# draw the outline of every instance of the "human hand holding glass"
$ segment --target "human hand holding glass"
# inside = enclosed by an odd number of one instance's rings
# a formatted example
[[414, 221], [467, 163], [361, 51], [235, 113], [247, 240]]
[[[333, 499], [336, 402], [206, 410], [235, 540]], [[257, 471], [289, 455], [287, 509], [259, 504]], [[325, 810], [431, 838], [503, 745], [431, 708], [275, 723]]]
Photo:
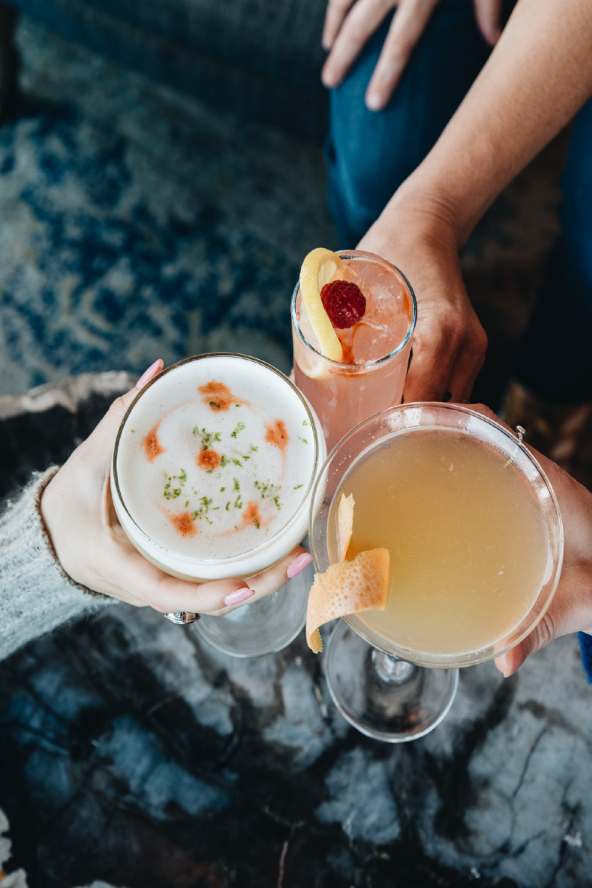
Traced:
[[233, 578], [198, 584], [178, 579], [160, 570], [140, 555], [123, 531], [114, 512], [110, 490], [109, 473], [114, 443], [122, 418], [142, 387], [162, 371], [163, 363], [159, 359], [142, 377], [135, 388], [115, 401], [106, 415], [86, 441], [78, 447], [46, 488], [41, 499], [41, 512], [56, 555], [62, 567], [72, 580], [93, 590], [139, 607], [150, 606], [162, 613], [190, 612], [223, 615], [243, 605], [252, 603], [276, 591], [307, 565], [310, 556], [298, 545], [268, 570], [246, 580]]
[[393, 199], [390, 212], [382, 215], [362, 239], [358, 248], [376, 253], [402, 269], [413, 285], [417, 306], [417, 320], [413, 340], [413, 355], [406, 379], [403, 395], [405, 402], [450, 400], [454, 402], [468, 402], [475, 379], [484, 362], [487, 345], [487, 337], [470, 302], [463, 279], [459, 259], [457, 233], [454, 218], [435, 202], [402, 189]]
[[[592, 493], [584, 487], [553, 462], [532, 448], [528, 447], [547, 475], [557, 498], [564, 526], [564, 555], [561, 576], [553, 599], [548, 609], [532, 631], [517, 645], [495, 660], [496, 665], [505, 677], [512, 676], [528, 657], [558, 637], [580, 631], [592, 634]], [[477, 405], [472, 408], [508, 428], [491, 410], [483, 405]]]
[[350, 555], [382, 546], [391, 552], [389, 591], [385, 611], [367, 611], [346, 617], [330, 638], [324, 664], [331, 693], [342, 714], [363, 733], [392, 743], [418, 738], [434, 728], [449, 710], [456, 689], [457, 669], [499, 656], [521, 642], [544, 617], [558, 583], [563, 553], [562, 523], [555, 496], [547, 478], [515, 433], [477, 411], [451, 404], [415, 403], [392, 408], [361, 423], [335, 447], [319, 476], [311, 517], [311, 540], [316, 569], [322, 574], [336, 560], [336, 505], [342, 492], [356, 499]]

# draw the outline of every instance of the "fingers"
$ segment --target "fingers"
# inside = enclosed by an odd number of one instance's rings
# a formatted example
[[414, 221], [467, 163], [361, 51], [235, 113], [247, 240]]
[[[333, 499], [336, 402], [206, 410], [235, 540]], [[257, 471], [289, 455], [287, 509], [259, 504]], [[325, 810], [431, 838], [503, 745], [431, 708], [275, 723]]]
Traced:
[[142, 375], [138, 380], [135, 387], [136, 389], [140, 389], [159, 373], [160, 373], [164, 365], [162, 359], [157, 359]]
[[422, 324], [418, 319], [418, 326], [413, 342], [413, 354], [404, 390], [404, 402], [419, 401], [441, 401], [448, 392], [447, 399], [460, 403], [469, 401], [475, 379], [483, 364], [487, 345], [487, 338], [467, 299], [460, 308], [443, 305], [444, 311], [425, 318]]
[[570, 565], [569, 552], [566, 552], [562, 576], [554, 598], [548, 610], [536, 627], [520, 644], [495, 660], [495, 664], [505, 677], [512, 675], [531, 654], [541, 649], [554, 639], [569, 634], [577, 632], [592, 625], [591, 577], [588, 559], [582, 559], [577, 565]]
[[214, 612], [216, 616], [221, 616], [235, 609], [254, 602], [276, 592], [281, 588], [292, 578], [296, 576], [301, 572], [311, 563], [312, 559], [308, 552], [301, 547], [297, 547], [278, 563], [264, 572], [250, 578], [246, 581], [253, 593], [248, 599], [244, 598], [239, 602], [230, 603], [231, 605]]
[[326, 13], [322, 38], [322, 45], [325, 50], [330, 50], [333, 45], [344, 19], [355, 0], [329, 0]]
[[183, 611], [204, 614], [212, 614], [230, 606], [239, 601], [253, 600], [253, 594], [244, 580], [233, 578], [199, 584], [183, 581], [164, 574], [155, 588], [148, 591], [148, 603], [156, 610], [163, 613]]
[[543, 647], [560, 634], [564, 634], [554, 626], [552, 616], [546, 614], [531, 634], [518, 645], [503, 655], [495, 659], [495, 665], [506, 678], [513, 674], [524, 662], [528, 656]]
[[297, 547], [271, 568], [246, 580], [233, 578], [199, 584], [178, 579], [163, 572], [146, 560], [127, 539], [115, 533], [110, 541], [103, 540], [99, 547], [102, 553], [101, 562], [89, 570], [88, 561], [81, 566], [83, 577], [75, 566], [70, 576], [96, 590], [136, 606], [149, 606], [161, 613], [179, 612], [184, 611], [204, 614], [223, 615], [240, 606], [251, 603], [277, 591], [312, 562], [311, 556], [301, 547]]
[[334, 87], [341, 83], [350, 68], [368, 39], [383, 21], [387, 14], [397, 3], [392, 0], [358, 0], [344, 18], [322, 72], [322, 81], [326, 87]]
[[485, 40], [490, 46], [494, 46], [498, 40], [501, 34], [501, 22], [502, 0], [474, 0], [474, 7], [477, 24]]
[[230, 596], [230, 604], [235, 600], [238, 592], [250, 591], [243, 579], [232, 578], [199, 584], [194, 582], [181, 580], [165, 573], [144, 558], [118, 529], [112, 535], [102, 534], [96, 542], [95, 551], [100, 552], [100, 560], [91, 561], [88, 557], [83, 557], [80, 564], [72, 567], [70, 574], [73, 578], [99, 592], [137, 606], [150, 606], [161, 613], [180, 612], [212, 613], [226, 607]]
[[451, 395], [451, 399], [460, 403], [469, 401], [476, 378], [484, 363], [488, 340], [482, 327], [478, 325], [464, 338], [451, 371], [446, 389]]
[[386, 107], [400, 79], [412, 53], [421, 36], [438, 0], [401, 0], [391, 25], [380, 56], [366, 92], [366, 105], [371, 110], [377, 111]]
[[95, 468], [103, 472], [110, 461], [111, 453], [120, 424], [128, 409], [137, 396], [141, 388], [162, 371], [164, 365], [162, 360], [158, 358], [139, 379], [135, 387], [115, 400], [111, 405], [107, 413], [83, 445], [81, 449], [85, 456], [93, 460]]

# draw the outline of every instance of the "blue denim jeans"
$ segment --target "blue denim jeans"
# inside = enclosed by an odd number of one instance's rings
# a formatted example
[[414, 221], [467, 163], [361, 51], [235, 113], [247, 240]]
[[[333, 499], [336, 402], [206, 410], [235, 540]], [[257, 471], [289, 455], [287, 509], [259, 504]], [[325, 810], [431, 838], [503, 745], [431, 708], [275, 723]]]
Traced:
[[[393, 193], [430, 151], [491, 53], [476, 25], [472, 0], [442, 0], [435, 10], [388, 107], [379, 113], [368, 110], [364, 103], [365, 92], [380, 53], [392, 17], [388, 18], [372, 37], [343, 84], [331, 92], [331, 122], [326, 148], [331, 209], [343, 248], [354, 247], [386, 205]], [[577, 115], [567, 166], [562, 183], [564, 201], [561, 214], [561, 235], [551, 255], [536, 308], [519, 349], [513, 375], [535, 395], [551, 403], [578, 403], [592, 400], [592, 100]]]

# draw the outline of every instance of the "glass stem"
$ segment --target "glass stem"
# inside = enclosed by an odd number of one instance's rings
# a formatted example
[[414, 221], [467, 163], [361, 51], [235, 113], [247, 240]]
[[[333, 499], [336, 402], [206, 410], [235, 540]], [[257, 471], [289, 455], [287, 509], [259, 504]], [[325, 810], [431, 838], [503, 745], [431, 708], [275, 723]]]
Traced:
[[402, 684], [408, 681], [415, 672], [417, 667], [413, 664], [387, 654], [375, 648], [372, 652], [372, 662], [381, 680], [391, 684]]

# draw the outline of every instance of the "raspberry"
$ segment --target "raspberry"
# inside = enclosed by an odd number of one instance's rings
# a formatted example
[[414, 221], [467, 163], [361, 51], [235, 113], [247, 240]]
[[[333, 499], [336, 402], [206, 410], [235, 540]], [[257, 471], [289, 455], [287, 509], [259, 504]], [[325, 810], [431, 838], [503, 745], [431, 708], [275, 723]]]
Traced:
[[341, 280], [336, 280], [325, 285], [321, 291], [321, 299], [325, 310], [334, 328], [343, 329], [352, 327], [359, 322], [366, 312], [366, 299], [358, 286], [354, 283]]

